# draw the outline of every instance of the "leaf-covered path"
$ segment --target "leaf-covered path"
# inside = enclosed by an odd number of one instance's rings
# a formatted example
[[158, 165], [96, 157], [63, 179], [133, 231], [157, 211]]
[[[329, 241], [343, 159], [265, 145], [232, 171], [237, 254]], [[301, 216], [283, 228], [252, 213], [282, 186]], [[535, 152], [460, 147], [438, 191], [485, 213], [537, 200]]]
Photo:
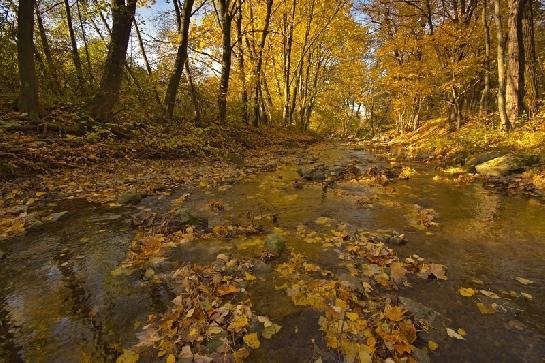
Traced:
[[[141, 174], [132, 191], [123, 193], [116, 185], [127, 185], [122, 173], [117, 180], [102, 180], [103, 190], [85, 192], [85, 185], [68, 185], [56, 195], [40, 195], [26, 208], [3, 213], [1, 221], [11, 228], [1, 243], [0, 357], [8, 361], [164, 361], [168, 362], [247, 361], [251, 362], [428, 361], [540, 361], [545, 355], [545, 320], [540, 302], [545, 300], [545, 208], [539, 201], [504, 196], [477, 185], [459, 185], [435, 179], [433, 171], [424, 166], [391, 164], [367, 152], [333, 144], [321, 144], [306, 148], [284, 148], [248, 159], [232, 157], [229, 164], [190, 169], [173, 163], [168, 173], [173, 178], [158, 182], [156, 173], [167, 172], [163, 167]], [[184, 184], [176, 181], [176, 175], [191, 175]], [[70, 196], [85, 196], [95, 203]]]

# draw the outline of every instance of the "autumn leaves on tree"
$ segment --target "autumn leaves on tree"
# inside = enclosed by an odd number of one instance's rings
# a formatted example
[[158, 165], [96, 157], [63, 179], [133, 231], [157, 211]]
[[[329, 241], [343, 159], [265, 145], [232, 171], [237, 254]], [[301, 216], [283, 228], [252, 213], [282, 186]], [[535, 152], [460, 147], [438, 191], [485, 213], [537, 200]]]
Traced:
[[7, 10], [17, 14], [17, 58], [20, 88], [19, 109], [38, 117], [43, 110], [68, 100], [85, 105], [96, 120], [109, 122], [120, 112], [145, 108], [147, 114], [160, 115], [172, 120], [178, 115], [202, 126], [215, 122], [254, 125], [271, 125], [347, 133], [363, 128], [374, 131], [393, 126], [400, 132], [418, 129], [427, 119], [445, 116], [452, 128], [458, 129], [469, 118], [499, 119], [497, 123], [506, 131], [537, 115], [542, 86], [543, 48], [536, 45], [545, 41], [543, 33], [544, 15], [539, 3], [533, 0], [454, 0], [446, 2], [435, 0], [398, 1], [304, 0], [277, 1], [235, 0], [177, 0], [163, 5], [160, 23], [154, 31], [138, 11], [138, 6], [148, 6], [152, 11], [157, 4], [133, 0], [95, 1], [66, 0], [59, 4], [46, 0], [13, 3]]

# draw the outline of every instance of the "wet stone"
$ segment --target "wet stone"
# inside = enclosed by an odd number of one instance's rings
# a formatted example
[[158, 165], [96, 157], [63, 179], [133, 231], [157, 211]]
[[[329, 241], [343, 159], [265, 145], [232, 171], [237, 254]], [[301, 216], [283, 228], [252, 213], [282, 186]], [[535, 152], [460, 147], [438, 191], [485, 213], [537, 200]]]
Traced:
[[128, 191], [124, 193], [118, 198], [118, 203], [123, 204], [137, 204], [144, 198], [144, 194], [141, 193], [136, 191]]
[[54, 223], [58, 222], [60, 220], [68, 215], [70, 213], [67, 211], [60, 211], [62, 212], [53, 213], [46, 217], [44, 219], [45, 222]]
[[282, 253], [285, 249], [285, 241], [284, 237], [280, 236], [279, 234], [273, 233], [269, 234], [266, 238], [265, 245], [266, 249], [274, 255], [277, 256], [281, 255]]
[[414, 315], [416, 319], [421, 320], [425, 320], [431, 323], [437, 319], [442, 314], [420, 303], [409, 298], [403, 297], [399, 297], [400, 302]]

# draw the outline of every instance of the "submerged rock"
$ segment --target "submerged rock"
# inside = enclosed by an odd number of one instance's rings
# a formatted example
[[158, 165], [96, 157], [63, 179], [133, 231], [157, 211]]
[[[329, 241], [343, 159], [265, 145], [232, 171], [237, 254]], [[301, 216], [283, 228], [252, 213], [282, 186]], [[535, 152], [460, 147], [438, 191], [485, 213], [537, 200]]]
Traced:
[[442, 314], [416, 301], [409, 298], [403, 297], [399, 297], [399, 301], [407, 308], [409, 312], [413, 314], [416, 319], [421, 320], [425, 320], [431, 323], [438, 318]]
[[298, 174], [304, 179], [310, 181], [321, 181], [326, 179], [326, 168], [324, 165], [320, 165], [310, 169], [303, 168], [305, 167], [300, 167], [298, 170]]
[[53, 223], [57, 222], [69, 214], [69, 212], [67, 211], [60, 211], [62, 212], [53, 213], [46, 217], [44, 219], [45, 222]]
[[136, 204], [140, 202], [144, 197], [144, 194], [136, 191], [128, 191], [124, 193], [118, 198], [118, 203], [121, 204]]
[[267, 236], [265, 241], [265, 245], [268, 251], [274, 255], [277, 256], [281, 255], [282, 253], [285, 249], [285, 238], [282, 236], [276, 233], [272, 233]]
[[477, 173], [487, 176], [504, 176], [515, 173], [523, 171], [526, 164], [522, 158], [510, 154], [495, 158], [490, 160], [486, 162], [479, 164], [475, 166]]

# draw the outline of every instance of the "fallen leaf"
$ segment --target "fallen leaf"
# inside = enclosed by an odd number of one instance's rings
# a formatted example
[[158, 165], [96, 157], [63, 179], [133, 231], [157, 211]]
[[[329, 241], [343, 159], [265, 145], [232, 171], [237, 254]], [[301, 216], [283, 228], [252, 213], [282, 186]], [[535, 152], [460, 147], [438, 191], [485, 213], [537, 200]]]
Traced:
[[392, 321], [401, 321], [403, 318], [405, 312], [404, 309], [398, 306], [390, 307], [392, 306], [387, 306], [385, 309], [384, 313], [385, 317]]
[[459, 288], [458, 291], [460, 295], [466, 297], [470, 297], [475, 295], [475, 290], [471, 288]]
[[269, 339], [274, 335], [279, 332], [282, 327], [279, 325], [273, 323], [271, 326], [265, 327], [263, 331], [262, 332], [262, 336], [267, 339]]
[[249, 323], [247, 317], [244, 315], [242, 315], [234, 319], [231, 322], [228, 327], [229, 330], [237, 330], [245, 327], [249, 325]]
[[431, 340], [429, 340], [428, 343], [428, 349], [429, 347], [430, 351], [433, 351], [437, 350], [439, 345], [435, 341]]
[[482, 314], [492, 314], [496, 313], [496, 309], [495, 309], [494, 305], [487, 304], [485, 303], [477, 302], [476, 304], [479, 310]]
[[460, 334], [454, 330], [450, 328], [446, 328], [447, 335], [452, 338], [458, 339], [460, 340], [464, 340], [464, 337]]
[[123, 349], [123, 354], [116, 359], [116, 363], [135, 363], [137, 362], [139, 358], [139, 354], [133, 351], [128, 349]]
[[532, 284], [535, 282], [533, 281], [525, 278], [519, 277], [515, 277], [515, 281], [516, 280], [520, 283], [524, 285]]
[[174, 355], [173, 354], [169, 354], [167, 358], [166, 359], [166, 363], [175, 363], [176, 361], [176, 359]]
[[239, 292], [240, 290], [237, 286], [230, 284], [223, 284], [219, 286], [217, 290], [219, 296], [223, 296]]
[[530, 294], [523, 292], [521, 292], [521, 296], [522, 296], [527, 299], [530, 300], [534, 299], [532, 298], [534, 297]]
[[243, 338], [244, 343], [253, 349], [258, 349], [260, 346], [260, 342], [258, 338], [257, 333], [249, 333], [251, 334], [246, 334]]
[[497, 299], [500, 298], [496, 293], [490, 291], [484, 290], [480, 290], [479, 292], [483, 295], [488, 297], [491, 298]]
[[245, 272], [244, 280], [248, 281], [252, 281], [256, 280], [256, 277], [252, 274], [248, 272]]
[[359, 315], [357, 313], [353, 312], [348, 312], [347, 311], [346, 316], [349, 320], [354, 321], [358, 319], [359, 317]]

